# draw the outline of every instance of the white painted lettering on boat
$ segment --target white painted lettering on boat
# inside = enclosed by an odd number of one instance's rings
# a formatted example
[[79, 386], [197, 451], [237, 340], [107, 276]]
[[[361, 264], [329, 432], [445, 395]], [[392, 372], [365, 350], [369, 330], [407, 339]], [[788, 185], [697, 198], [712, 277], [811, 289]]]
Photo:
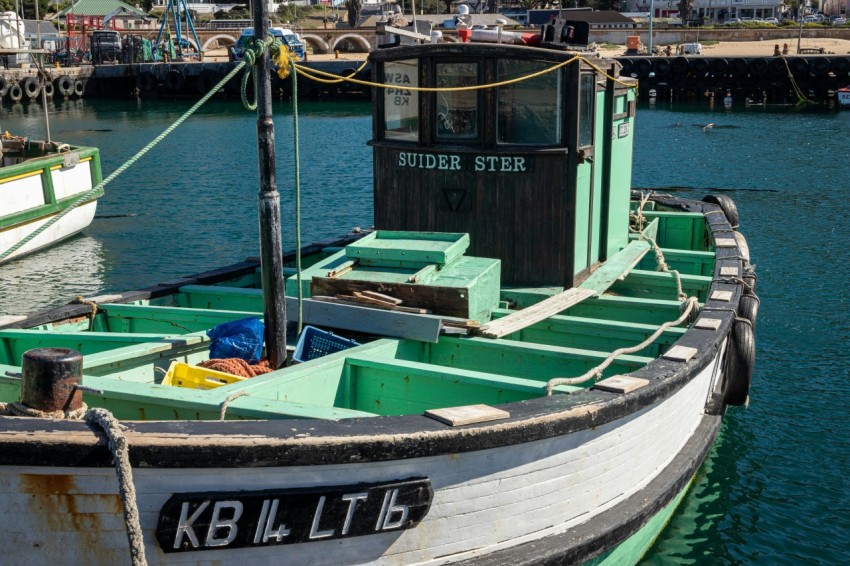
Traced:
[[333, 535], [334, 531], [333, 529], [322, 531], [318, 530], [322, 512], [326, 499], [324, 495], [320, 497], [313, 519], [309, 537], [311, 539], [325, 538]]
[[254, 538], [254, 543], [256, 544], [261, 542], [266, 543], [273, 537], [278, 543], [285, 537], [289, 535], [290, 531], [283, 522], [276, 529], [272, 529], [273, 522], [276, 517], [279, 506], [279, 499], [269, 500], [264, 500], [260, 516]]
[[349, 506], [341, 533], [343, 535], [347, 535], [351, 525], [354, 512], [358, 502], [361, 501], [366, 501], [369, 493], [363, 492], [359, 493], [349, 494], [342, 495], [342, 501], [349, 501]]
[[410, 152], [400, 152], [398, 162], [399, 167], [406, 167], [428, 169], [448, 170], [455, 171], [461, 169], [461, 161], [460, 156], [455, 155], [435, 154], [429, 154]]
[[[407, 506], [397, 504], [398, 489], [391, 489], [385, 493], [381, 511], [379, 515], [375, 530], [385, 530], [397, 528], [403, 525], [407, 518], [409, 510]], [[394, 513], [400, 513], [400, 517], [396, 520], [392, 520]]]
[[514, 172], [526, 172], [525, 157], [518, 157], [480, 156], [475, 157], [475, 172], [485, 171]]
[[189, 502], [183, 502], [181, 509], [181, 513], [176, 532], [173, 548], [177, 549], [180, 548], [184, 534], [188, 537], [190, 542], [195, 549], [199, 546], [199, 542], [193, 528], [193, 523], [209, 505], [211, 501], [207, 500], [200, 505], [190, 517], [188, 516], [189, 506]]
[[528, 171], [526, 157], [514, 156], [474, 156], [471, 163], [467, 162], [466, 168], [460, 155], [435, 154], [412, 152], [399, 152], [397, 163], [399, 167], [446, 171], [459, 171], [469, 167], [476, 172], [524, 172]]
[[[206, 537], [205, 546], [212, 547], [226, 546], [234, 540], [237, 534], [238, 529], [236, 524], [243, 512], [243, 505], [240, 501], [232, 500], [220, 501], [215, 503], [212, 516]], [[226, 508], [233, 509], [232, 517], [228, 519], [221, 518], [221, 511]], [[227, 536], [223, 538], [217, 538], [216, 535], [220, 529], [227, 529]]]

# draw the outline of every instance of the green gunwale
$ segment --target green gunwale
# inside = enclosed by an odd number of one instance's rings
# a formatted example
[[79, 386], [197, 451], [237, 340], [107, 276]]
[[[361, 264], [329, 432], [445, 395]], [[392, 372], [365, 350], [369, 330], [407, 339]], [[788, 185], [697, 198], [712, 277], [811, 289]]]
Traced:
[[[51, 167], [64, 164], [64, 156], [69, 153], [62, 153], [48, 156], [31, 158], [21, 163], [0, 168], [0, 192], [4, 190], [5, 179], [31, 173], [39, 172], [45, 197], [45, 204], [22, 211], [0, 217], [0, 231], [11, 229], [55, 214], [63, 210], [80, 197], [80, 193], [57, 201], [55, 197], [52, 180]], [[91, 158], [90, 170], [92, 187], [96, 187], [102, 180], [101, 163], [99, 149], [92, 147], [76, 147], [72, 146], [70, 152], [78, 154], [81, 160]], [[86, 200], [85, 204], [103, 196], [104, 192], [101, 188], [92, 193], [91, 198]]]
[[[0, 330], [0, 368], [18, 372], [22, 353], [31, 348], [53, 346], [72, 347], [84, 353], [84, 384], [103, 390], [103, 397], [86, 394], [87, 403], [111, 409], [118, 418], [147, 420], [216, 419], [222, 402], [237, 391], [249, 393], [229, 404], [228, 419], [268, 419], [291, 418], [339, 419], [386, 415], [417, 414], [431, 408], [482, 403], [495, 405], [544, 396], [547, 379], [583, 374], [617, 348], [640, 342], [664, 322], [678, 318], [679, 306], [672, 277], [633, 268], [626, 277], [598, 298], [592, 298], [501, 339], [442, 336], [437, 344], [384, 338], [265, 375], [205, 391], [162, 385], [162, 373], [174, 360], [194, 365], [209, 358], [209, 341], [204, 331], [218, 324], [248, 316], [263, 316], [262, 295], [254, 272], [208, 285], [186, 285], [167, 295], [125, 302], [100, 304], [93, 319], [80, 318], [24, 330]], [[682, 261], [683, 275], [701, 283], [712, 263], [705, 252], [704, 220], [698, 215], [658, 214], [658, 245], [699, 261]], [[621, 357], [605, 371], [605, 376], [633, 372], [660, 355], [685, 333], [685, 327], [671, 328], [638, 354]], [[555, 288], [502, 289], [503, 304], [524, 296], [520, 303], [533, 303], [557, 292]], [[19, 380], [0, 377], [0, 401], [15, 401], [19, 396]], [[615, 264], [638, 262], [647, 244], [633, 241]], [[612, 264], [586, 280], [589, 285], [601, 284], [600, 291], [620, 268]], [[656, 294], [631, 296], [629, 290], [641, 288], [649, 276], [658, 279]], [[584, 387], [556, 387], [556, 394], [568, 394]], [[325, 247], [315, 254], [321, 258], [339, 250]], [[515, 311], [499, 308], [494, 314], [499, 319]], [[649, 250], [643, 258], [649, 263], [654, 252]], [[316, 259], [305, 257], [305, 265]]]

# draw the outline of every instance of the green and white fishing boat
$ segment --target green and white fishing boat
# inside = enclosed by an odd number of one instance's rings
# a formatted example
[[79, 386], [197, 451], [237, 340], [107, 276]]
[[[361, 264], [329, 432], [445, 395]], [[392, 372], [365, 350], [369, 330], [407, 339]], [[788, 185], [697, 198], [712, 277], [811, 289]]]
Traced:
[[[8, 134], [0, 137], [0, 263], [34, 252], [75, 235], [90, 225], [95, 215], [97, 199], [103, 195], [103, 190], [91, 191], [102, 181], [99, 151], [93, 147], [78, 147], [50, 141], [40, 141]], [[51, 220], [61, 214], [61, 219]], [[18, 246], [26, 238], [25, 244]]]
[[[53, 310], [0, 320], [0, 397], [7, 415], [0, 417], [0, 504], [9, 511], [0, 520], [0, 542], [9, 563], [168, 564], [233, 563], [354, 564], [629, 564], [637, 562], [663, 529], [711, 448], [728, 406], [746, 403], [754, 360], [755, 278], [733, 203], [725, 197], [694, 201], [630, 191], [636, 82], [618, 76], [617, 62], [579, 57], [557, 39], [570, 36], [569, 22], [557, 22], [539, 48], [496, 44], [427, 44], [384, 49], [370, 55], [375, 79], [373, 120], [375, 230], [332, 238], [283, 255], [280, 248], [266, 56], [258, 59], [261, 257], [132, 292], [86, 298]], [[266, 373], [249, 378], [208, 368], [213, 341], [206, 331], [255, 316], [265, 322]], [[262, 17], [255, 17], [258, 37], [269, 27]]]

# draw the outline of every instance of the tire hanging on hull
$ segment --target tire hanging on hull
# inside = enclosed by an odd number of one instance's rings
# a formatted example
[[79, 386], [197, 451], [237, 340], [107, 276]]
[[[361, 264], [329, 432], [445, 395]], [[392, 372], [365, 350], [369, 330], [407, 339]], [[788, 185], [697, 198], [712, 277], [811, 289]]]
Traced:
[[736, 230], [739, 226], [739, 216], [736, 204], [734, 202], [730, 197], [723, 195], [708, 195], [702, 199], [705, 202], [718, 205], [720, 207], [733, 230]]
[[749, 320], [744, 318], [737, 318], [727, 339], [725, 373], [722, 392], [723, 405], [740, 406], [747, 403], [755, 360], [755, 348], [753, 326]]

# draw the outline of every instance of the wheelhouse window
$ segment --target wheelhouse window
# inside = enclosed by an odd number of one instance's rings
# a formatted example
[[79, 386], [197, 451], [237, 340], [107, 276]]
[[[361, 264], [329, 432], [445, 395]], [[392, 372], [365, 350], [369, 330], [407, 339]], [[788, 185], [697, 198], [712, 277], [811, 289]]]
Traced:
[[[479, 124], [478, 93], [477, 89], [467, 91], [452, 91], [436, 92], [436, 138], [441, 141], [471, 141], [479, 139], [480, 133]], [[435, 67], [436, 79], [435, 83], [438, 88], [458, 88], [479, 85], [478, 65], [474, 63], [437, 63]]]
[[384, 89], [384, 139], [416, 142], [419, 138], [419, 92], [410, 89], [419, 85], [418, 69], [416, 60], [402, 60], [384, 64], [383, 71], [384, 75], [383, 82], [388, 85], [393, 85]]
[[582, 74], [580, 78], [578, 147], [585, 147], [593, 145], [594, 120], [595, 116], [596, 80], [595, 74]]
[[[497, 141], [501, 144], [537, 145], [554, 146], [562, 144], [562, 109], [561, 105], [562, 71], [557, 70], [498, 88], [497, 93], [498, 104]], [[531, 61], [499, 60], [497, 66], [497, 80], [501, 82], [526, 76], [546, 69], [551, 65], [545, 62]]]

